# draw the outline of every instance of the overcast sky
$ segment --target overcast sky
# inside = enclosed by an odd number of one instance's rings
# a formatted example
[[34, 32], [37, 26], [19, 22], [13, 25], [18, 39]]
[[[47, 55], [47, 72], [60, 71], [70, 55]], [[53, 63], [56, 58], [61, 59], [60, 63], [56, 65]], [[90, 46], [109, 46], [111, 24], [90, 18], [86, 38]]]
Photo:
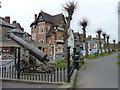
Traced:
[[118, 1], [120, 0], [0, 0], [1, 2], [2, 8], [0, 8], [0, 16], [4, 17], [6, 16], [10, 16], [11, 18], [11, 24], [13, 20], [15, 20], [20, 23], [23, 28], [24, 26], [25, 31], [31, 33], [30, 25], [34, 20], [34, 14], [39, 14], [39, 13], [41, 10], [50, 14], [53, 15], [61, 13], [65, 14], [64, 13], [62, 6], [63, 5], [68, 1], [73, 1], [78, 2], [77, 6], [77, 10], [75, 12], [73, 16], [73, 19], [71, 23], [71, 27], [74, 31], [78, 32], [76, 31], [82, 32], [81, 28], [79, 25], [79, 21], [85, 18], [88, 20], [89, 24], [87, 28], [87, 34], [90, 35], [95, 36], [96, 34], [97, 29], [100, 28], [105, 32], [110, 35], [110, 41], [112, 41], [114, 39], [118, 40]]

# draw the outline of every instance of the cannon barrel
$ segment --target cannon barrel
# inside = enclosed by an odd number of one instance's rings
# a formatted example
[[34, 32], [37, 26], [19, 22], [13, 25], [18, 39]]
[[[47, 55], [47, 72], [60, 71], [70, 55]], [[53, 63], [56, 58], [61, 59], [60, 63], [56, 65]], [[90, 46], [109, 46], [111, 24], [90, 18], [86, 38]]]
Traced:
[[32, 55], [36, 57], [36, 58], [42, 62], [44, 62], [45, 59], [46, 61], [47, 55], [47, 54], [35, 47], [29, 44], [25, 41], [18, 37], [12, 33], [8, 33], [8, 37], [15, 41], [15, 42], [24, 48], [28, 49], [30, 51]]

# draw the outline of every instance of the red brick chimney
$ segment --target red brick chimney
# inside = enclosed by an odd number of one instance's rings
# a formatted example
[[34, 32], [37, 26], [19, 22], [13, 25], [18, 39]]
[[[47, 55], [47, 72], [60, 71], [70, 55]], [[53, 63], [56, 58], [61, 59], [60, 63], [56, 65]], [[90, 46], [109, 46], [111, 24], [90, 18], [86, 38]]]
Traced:
[[11, 23], [16, 24], [18, 22], [15, 20]]
[[5, 19], [6, 22], [10, 23], [10, 17], [8, 16], [6, 16]]
[[33, 15], [35, 16], [35, 21], [37, 18], [37, 14]]

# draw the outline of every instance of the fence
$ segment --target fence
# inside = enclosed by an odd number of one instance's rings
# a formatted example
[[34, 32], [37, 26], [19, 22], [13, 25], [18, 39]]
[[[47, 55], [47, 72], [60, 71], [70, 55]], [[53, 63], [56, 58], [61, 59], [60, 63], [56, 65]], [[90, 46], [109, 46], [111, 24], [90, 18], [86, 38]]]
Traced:
[[[75, 47], [74, 49], [73, 62], [71, 65], [70, 60], [70, 47], [66, 48], [68, 49], [68, 53], [67, 64], [67, 69], [63, 68], [59, 68], [53, 69], [55, 70], [51, 73], [26, 73], [20, 72], [20, 53], [19, 49], [18, 52], [19, 50], [17, 59], [18, 65], [18, 71], [16, 71], [16, 69], [14, 65], [12, 66], [4, 67], [0, 67], [0, 78], [5, 79], [14, 79], [27, 80], [36, 81], [51, 82], [70, 82], [71, 77], [74, 71], [74, 69], [79, 69], [79, 61], [80, 63], [79, 57], [81, 56], [77, 55]], [[15, 64], [16, 62], [16, 56], [15, 58]]]
[[50, 82], [65, 82], [67, 81], [66, 77], [67, 79], [67, 70], [64, 68], [59, 68], [53, 69], [55, 70], [51, 73], [22, 73], [22, 71], [19, 75], [19, 76], [18, 78], [18, 74], [14, 66], [11, 66], [7, 67], [1, 67], [0, 70], [0, 78], [5, 79], [12, 79], [16, 80], [14, 79], [27, 80], [35, 81]]

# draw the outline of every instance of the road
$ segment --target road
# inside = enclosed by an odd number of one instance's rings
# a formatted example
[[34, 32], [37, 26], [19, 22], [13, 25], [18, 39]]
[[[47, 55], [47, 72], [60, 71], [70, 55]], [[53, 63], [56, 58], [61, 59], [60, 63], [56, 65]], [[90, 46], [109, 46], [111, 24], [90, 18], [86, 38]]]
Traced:
[[88, 63], [87, 67], [86, 68], [86, 69], [79, 70], [78, 73], [77, 77], [76, 78], [76, 87], [74, 88], [118, 88], [118, 67], [116, 63], [118, 60], [118, 58], [116, 58], [118, 54], [119, 53], [114, 53], [114, 54], [102, 57], [98, 59], [94, 60], [86, 60]]

